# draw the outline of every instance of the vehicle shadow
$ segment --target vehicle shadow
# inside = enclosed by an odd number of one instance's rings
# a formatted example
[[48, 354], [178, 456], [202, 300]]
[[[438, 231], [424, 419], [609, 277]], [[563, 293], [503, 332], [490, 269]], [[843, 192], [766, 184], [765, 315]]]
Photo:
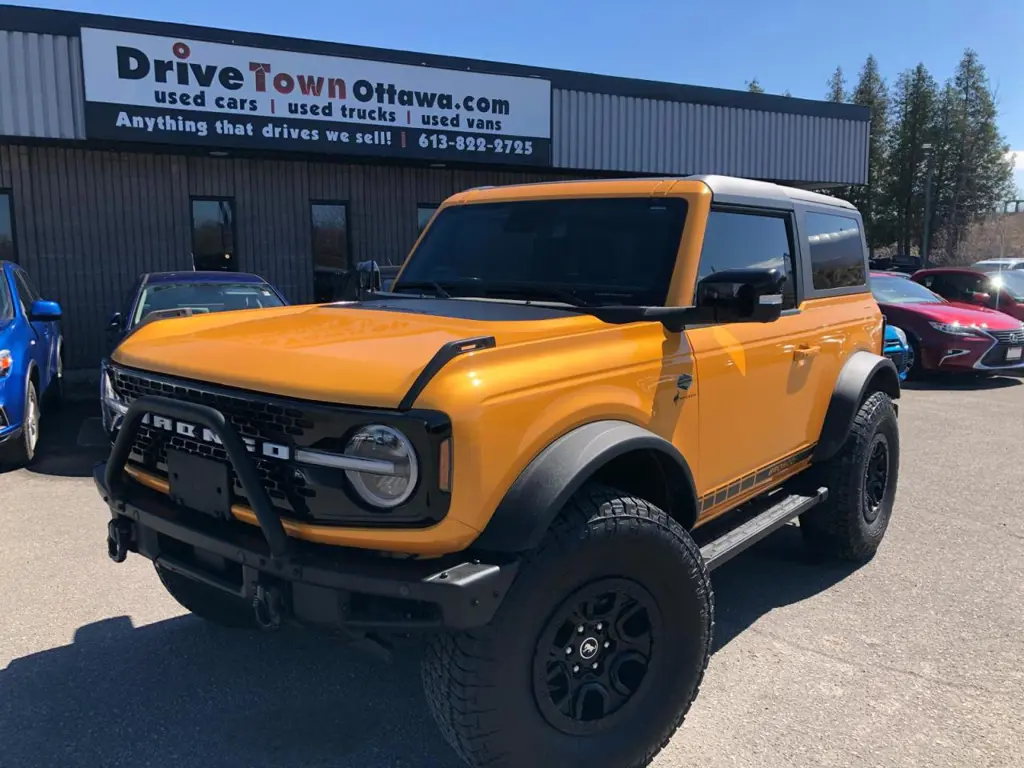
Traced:
[[994, 375], [989, 377], [975, 376], [968, 374], [934, 374], [926, 378], [901, 382], [901, 389], [926, 391], [949, 390], [976, 391], [995, 390], [1018, 386], [1022, 385], [1022, 379], [1014, 375]]
[[388, 766], [455, 768], [462, 765], [442, 740], [427, 711], [418, 676], [419, 644], [414, 644], [388, 664], [343, 645], [332, 638], [289, 628], [273, 634], [220, 629], [189, 615], [135, 628], [128, 617], [121, 616], [80, 627], [71, 644], [17, 659], [0, 672], [0, 743], [4, 745], [4, 764], [25, 768], [131, 765], [164, 766], [198, 765], [247, 768], [292, 768], [322, 766], [337, 768], [384, 768]]
[[719, 651], [761, 617], [773, 609], [800, 602], [825, 591], [854, 573], [861, 566], [823, 560], [808, 554], [796, 524], [789, 524], [712, 572], [712, 582], [715, 593], [716, 624], [713, 652]]
[[36, 458], [26, 470], [36, 474], [67, 477], [91, 477], [94, 464], [104, 459], [109, 452], [109, 445], [103, 432], [98, 406], [95, 402], [80, 402], [70, 401], [63, 404], [61, 408], [45, 414], [42, 422]]
[[[135, 628], [125, 615], [80, 627], [72, 643], [17, 659], [0, 672], [0, 736], [7, 763], [25, 768], [60, 766], [135, 765], [164, 766], [194, 765], [290, 768], [326, 766], [337, 768], [456, 768], [462, 765], [442, 740], [426, 708], [418, 673], [422, 643], [406, 640], [389, 665], [322, 635], [290, 628], [271, 634], [223, 630], [187, 615]], [[805, 553], [796, 527], [784, 528], [713, 573], [717, 609], [716, 652], [771, 609], [807, 599], [845, 578], [855, 569], [814, 563]]]

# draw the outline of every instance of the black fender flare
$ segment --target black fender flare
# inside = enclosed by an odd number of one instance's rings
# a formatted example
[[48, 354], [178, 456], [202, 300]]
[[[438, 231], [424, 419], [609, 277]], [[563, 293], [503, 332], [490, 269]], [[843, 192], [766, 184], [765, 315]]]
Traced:
[[[506, 493], [484, 530], [473, 544], [474, 549], [501, 552], [525, 552], [537, 547], [560, 511], [581, 486], [610, 461], [636, 451], [652, 453], [657, 457], [662, 472], [670, 486], [670, 496], [683, 504], [691, 504], [694, 519], [699, 509], [692, 472], [684, 457], [672, 443], [642, 427], [620, 420], [603, 420], [578, 427], [556, 439], [541, 451], [520, 474]], [[683, 523], [692, 526], [693, 519]]]
[[861, 404], [870, 392], [882, 391], [894, 399], [900, 398], [900, 381], [895, 364], [887, 357], [862, 350], [853, 353], [843, 366], [838, 376], [823, 424], [820, 436], [812, 457], [813, 462], [826, 461], [835, 455], [843, 445], [852, 427], [855, 416]]

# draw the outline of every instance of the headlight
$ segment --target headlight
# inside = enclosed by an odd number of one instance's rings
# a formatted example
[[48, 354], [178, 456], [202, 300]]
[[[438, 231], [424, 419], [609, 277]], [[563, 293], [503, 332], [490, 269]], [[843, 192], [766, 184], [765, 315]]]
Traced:
[[964, 326], [957, 322], [952, 323], [930, 322], [931, 326], [940, 332], [956, 336], [960, 336], [967, 337], [980, 335], [981, 329], [988, 328], [985, 324], [980, 326], [976, 325]]
[[368, 504], [382, 508], [392, 508], [401, 504], [411, 496], [415, 489], [418, 477], [418, 461], [414, 450], [408, 438], [396, 429], [382, 425], [368, 425], [359, 429], [346, 445], [345, 456], [350, 467], [345, 473], [357, 494]]
[[115, 391], [112, 385], [109, 371], [104, 368], [101, 373], [101, 402], [120, 415], [124, 415], [127, 411], [128, 407]]
[[893, 331], [899, 339], [902, 345], [905, 347], [909, 346], [908, 339], [905, 333], [901, 328], [897, 327], [893, 327]]
[[13, 367], [13, 359], [9, 350], [3, 349], [5, 350], [0, 350], [0, 379], [4, 378], [9, 375]]

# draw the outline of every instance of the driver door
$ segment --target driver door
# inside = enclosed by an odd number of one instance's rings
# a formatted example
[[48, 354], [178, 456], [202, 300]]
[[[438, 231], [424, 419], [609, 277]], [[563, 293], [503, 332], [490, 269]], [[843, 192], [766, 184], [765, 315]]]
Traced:
[[771, 479], [773, 467], [805, 446], [810, 404], [814, 402], [815, 374], [820, 365], [821, 333], [809, 316], [799, 313], [795, 267], [795, 230], [792, 212], [713, 207], [707, 223], [697, 281], [711, 273], [729, 269], [780, 268], [786, 271], [782, 316], [771, 322], [726, 322], [688, 329], [686, 333], [695, 358], [700, 387], [698, 392], [700, 460], [697, 481], [699, 495], [715, 494], [706, 511]]

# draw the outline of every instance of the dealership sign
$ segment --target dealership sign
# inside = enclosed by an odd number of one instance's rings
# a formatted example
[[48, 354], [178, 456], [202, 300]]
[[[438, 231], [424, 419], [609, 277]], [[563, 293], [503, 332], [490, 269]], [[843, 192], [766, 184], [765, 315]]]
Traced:
[[302, 151], [347, 155], [399, 157], [537, 166], [551, 165], [551, 102], [550, 81], [205, 42], [197, 40], [82, 28], [86, 129], [87, 138], [212, 147]]

